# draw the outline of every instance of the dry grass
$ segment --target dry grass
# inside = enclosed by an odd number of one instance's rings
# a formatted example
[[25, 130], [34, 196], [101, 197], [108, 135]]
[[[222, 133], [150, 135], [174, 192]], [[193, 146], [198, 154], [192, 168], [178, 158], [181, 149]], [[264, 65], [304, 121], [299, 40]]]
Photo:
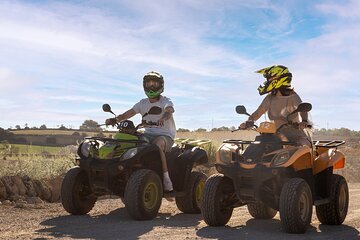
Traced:
[[235, 139], [250, 140], [254, 140], [254, 139], [257, 134], [256, 132], [252, 131], [237, 131], [233, 132], [227, 131], [217, 131], [213, 132], [178, 132], [176, 135], [177, 138], [181, 138], [202, 139], [206, 139], [212, 141], [213, 144], [217, 147], [219, 147], [223, 141], [223, 140], [228, 139]]
[[15, 159], [0, 160], [0, 177], [5, 176], [12, 176], [16, 175], [21, 176], [28, 176], [32, 179], [51, 179], [64, 173], [70, 168], [74, 166], [73, 159], [70, 159], [70, 157], [57, 157], [47, 158], [39, 156], [30, 155], [26, 156], [22, 156], [21, 158]]
[[[9, 175], [27, 175], [35, 179], [50, 178], [65, 173], [73, 164], [75, 157], [74, 149], [70, 150], [69, 148], [47, 149], [47, 147], [23, 146], [19, 148], [19, 152], [27, 152], [23, 155], [6, 156], [6, 160], [0, 160], [0, 176]], [[210, 140], [212, 144], [204, 145], [205, 150], [208, 152], [210, 163], [207, 167], [211, 167], [215, 159], [215, 153], [217, 149], [225, 139], [232, 139], [253, 140], [257, 133], [253, 131], [220, 132], [181, 132], [177, 133], [177, 138], [204, 139]], [[360, 154], [360, 145], [358, 144], [355, 146], [346, 146], [339, 148], [346, 156], [346, 168], [338, 171], [340, 174], [344, 175], [349, 182], [360, 182], [360, 162], [358, 158]], [[37, 153], [48, 152], [51, 154], [42, 156]], [[0, 148], [0, 157], [2, 156]]]
[[74, 161], [76, 154], [74, 147], [50, 147], [26, 145], [18, 145], [16, 144], [0, 152], [0, 176], [9, 176], [15, 175], [24, 176], [26, 175], [33, 179], [49, 179], [65, 173], [70, 167], [74, 166]]

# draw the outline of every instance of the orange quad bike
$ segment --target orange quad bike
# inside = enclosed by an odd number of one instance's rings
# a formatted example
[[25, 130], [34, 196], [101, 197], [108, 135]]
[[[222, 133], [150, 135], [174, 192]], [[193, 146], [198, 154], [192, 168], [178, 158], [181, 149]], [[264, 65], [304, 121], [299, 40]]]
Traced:
[[[246, 205], [251, 216], [257, 219], [272, 219], [279, 210], [282, 227], [287, 233], [305, 233], [311, 221], [314, 204], [316, 208], [316, 214], [320, 222], [327, 225], [339, 225], [343, 223], [347, 214], [349, 201], [349, 193], [347, 183], [344, 177], [334, 173], [334, 170], [344, 168], [345, 162], [345, 155], [338, 150], [339, 145], [344, 145], [345, 141], [313, 141], [310, 134], [307, 134], [312, 147], [303, 146], [287, 141], [283, 141], [276, 132], [275, 124], [271, 122], [262, 122], [258, 127], [252, 122], [247, 122], [247, 128], [256, 129], [259, 134], [254, 141], [232, 140], [225, 140], [216, 153], [216, 168], [219, 173], [211, 176], [206, 182], [202, 198], [201, 209], [204, 220], [209, 226], [223, 226], [227, 224], [232, 215], [234, 208]], [[312, 107], [310, 103], [301, 103], [296, 110], [288, 116], [302, 112], [309, 112]], [[244, 106], [236, 106], [237, 113], [249, 115]], [[296, 127], [295, 123], [288, 121], [289, 125]]]

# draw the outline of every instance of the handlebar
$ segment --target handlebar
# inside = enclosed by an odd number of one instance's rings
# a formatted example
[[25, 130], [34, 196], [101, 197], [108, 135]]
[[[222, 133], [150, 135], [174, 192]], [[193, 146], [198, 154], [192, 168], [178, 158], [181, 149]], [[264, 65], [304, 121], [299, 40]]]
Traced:
[[253, 130], [259, 127], [253, 122], [255, 121], [249, 121], [249, 120], [245, 122], [245, 127], [243, 127], [243, 128], [239, 126], [237, 129], [230, 131], [233, 132], [240, 130], [244, 130], [253, 129]]

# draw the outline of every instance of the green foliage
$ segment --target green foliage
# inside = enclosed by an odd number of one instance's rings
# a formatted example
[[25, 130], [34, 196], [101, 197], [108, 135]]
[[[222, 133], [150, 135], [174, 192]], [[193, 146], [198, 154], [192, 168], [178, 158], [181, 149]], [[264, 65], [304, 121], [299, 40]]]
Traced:
[[13, 139], [14, 138], [14, 134], [9, 131], [2, 128], [0, 128], [0, 141], [5, 140], [9, 141]]
[[60, 125], [59, 130], [66, 130], [67, 129], [62, 123], [61, 126]]
[[80, 126], [80, 130], [87, 131], [92, 131], [99, 132], [103, 130], [97, 125], [99, 125], [96, 121], [92, 120], [85, 120], [83, 124]]
[[176, 131], [179, 132], [190, 132], [190, 130], [188, 129], [180, 128]]
[[214, 128], [210, 131], [230, 131], [230, 128], [223, 126], [218, 128]]
[[207, 130], [203, 128], [198, 128], [198, 129], [193, 132], [206, 132]]
[[322, 128], [320, 129], [315, 129], [314, 134], [317, 134], [327, 136], [334, 136], [351, 137], [360, 137], [360, 131], [351, 130], [346, 128], [342, 128], [328, 129]]

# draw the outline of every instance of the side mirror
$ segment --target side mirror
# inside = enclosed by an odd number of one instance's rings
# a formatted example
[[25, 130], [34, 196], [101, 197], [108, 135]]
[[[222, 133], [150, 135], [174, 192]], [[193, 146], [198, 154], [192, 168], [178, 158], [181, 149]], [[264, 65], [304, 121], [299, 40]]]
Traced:
[[309, 103], [303, 103], [299, 104], [299, 105], [296, 111], [301, 112], [307, 112], [311, 111], [312, 107], [313, 106]]
[[111, 108], [109, 104], [103, 104], [102, 108], [104, 112], [107, 112], [112, 113], [116, 118], [116, 114], [112, 112]]
[[104, 112], [112, 112], [111, 108], [109, 104], [103, 104], [102, 108]]
[[312, 105], [309, 103], [307, 103], [303, 102], [305, 103], [300, 103], [297, 108], [297, 109], [290, 113], [287, 117], [287, 121], [289, 121], [289, 117], [294, 114], [300, 112], [308, 112], [312, 109]]
[[244, 114], [248, 116], [250, 116], [249, 112], [248, 114], [246, 109], [243, 105], [239, 105], [237, 106], [236, 107], [236, 112], [239, 114]]
[[154, 107], [151, 107], [147, 114], [156, 115], [158, 115], [162, 113], [162, 108], [156, 106], [152, 106]]

